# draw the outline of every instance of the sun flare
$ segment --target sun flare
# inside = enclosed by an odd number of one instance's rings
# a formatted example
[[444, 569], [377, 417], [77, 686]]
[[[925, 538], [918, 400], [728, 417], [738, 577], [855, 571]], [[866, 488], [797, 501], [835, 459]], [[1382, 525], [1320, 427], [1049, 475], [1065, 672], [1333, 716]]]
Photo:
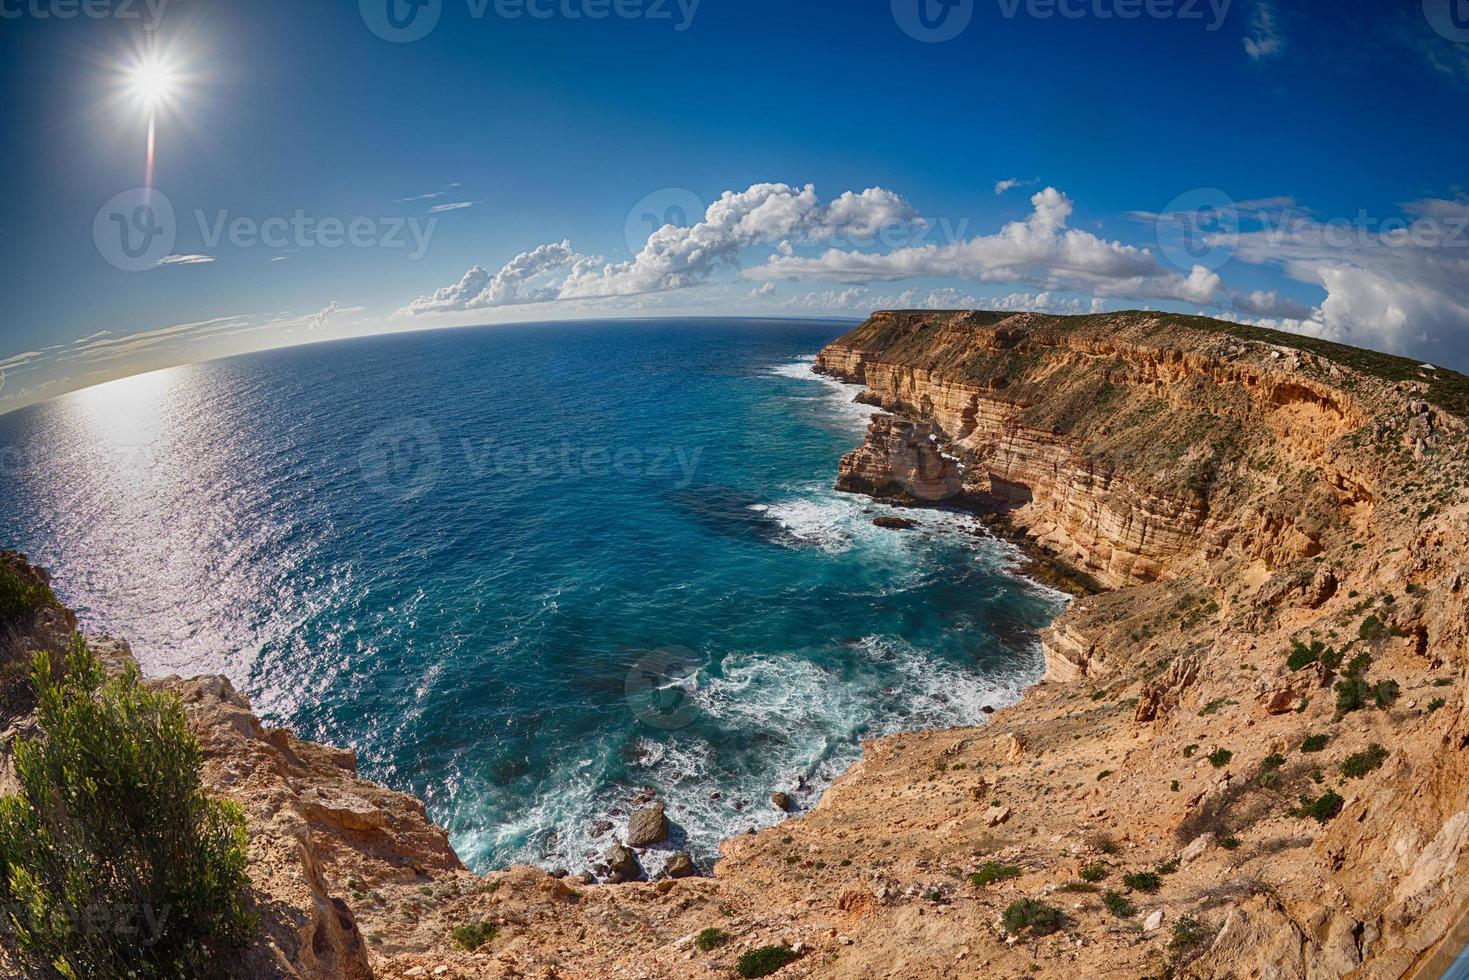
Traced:
[[128, 89], [131, 95], [147, 109], [151, 111], [169, 103], [177, 92], [177, 72], [163, 57], [153, 55], [141, 59], [128, 71]]

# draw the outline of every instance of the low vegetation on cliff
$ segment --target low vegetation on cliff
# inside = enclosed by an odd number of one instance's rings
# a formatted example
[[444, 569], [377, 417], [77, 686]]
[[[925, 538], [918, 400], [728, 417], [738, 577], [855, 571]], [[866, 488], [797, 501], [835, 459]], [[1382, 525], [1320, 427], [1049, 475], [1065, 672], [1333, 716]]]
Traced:
[[223, 958], [250, 934], [254, 921], [241, 904], [247, 884], [244, 820], [238, 807], [206, 797], [201, 781], [201, 752], [175, 696], [145, 688], [131, 664], [112, 679], [78, 636], [57, 671], [49, 655], [38, 652], [33, 661], [37, 735], [14, 745], [14, 770], [21, 791], [0, 800], [0, 893], [6, 952], [34, 977], [206, 976], [220, 972]]

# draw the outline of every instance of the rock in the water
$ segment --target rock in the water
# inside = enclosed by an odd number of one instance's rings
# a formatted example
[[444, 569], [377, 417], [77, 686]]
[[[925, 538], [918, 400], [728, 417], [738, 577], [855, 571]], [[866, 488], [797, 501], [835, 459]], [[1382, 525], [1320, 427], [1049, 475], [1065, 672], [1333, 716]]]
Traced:
[[680, 878], [692, 876], [697, 872], [690, 854], [686, 852], [677, 852], [668, 862], [664, 870], [666, 875], [671, 878]]
[[873, 525], [880, 528], [900, 530], [905, 530], [914, 528], [918, 526], [918, 522], [914, 520], [891, 516], [882, 516], [873, 520]]
[[629, 848], [616, 843], [606, 854], [604, 860], [607, 867], [609, 880], [614, 883], [618, 883], [635, 880], [641, 877], [642, 870], [634, 853]]
[[793, 803], [789, 795], [781, 791], [776, 791], [771, 794], [770, 801], [776, 808], [784, 812], [790, 812], [793, 806]]
[[628, 819], [627, 844], [631, 847], [645, 847], [662, 842], [668, 837], [669, 827], [663, 804], [656, 803], [635, 810]]

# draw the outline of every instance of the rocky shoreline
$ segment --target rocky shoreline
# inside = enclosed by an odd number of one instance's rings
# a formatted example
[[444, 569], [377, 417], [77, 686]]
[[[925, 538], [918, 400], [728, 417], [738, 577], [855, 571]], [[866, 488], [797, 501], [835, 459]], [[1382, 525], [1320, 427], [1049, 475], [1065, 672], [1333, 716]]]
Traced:
[[[948, 507], [997, 500], [1002, 532], [1090, 577], [1101, 590], [1078, 597], [1042, 638], [1048, 676], [981, 728], [920, 731], [876, 739], [809, 811], [724, 843], [711, 875], [594, 885], [527, 867], [476, 875], [466, 871], [418, 801], [358, 778], [352, 754], [263, 726], [224, 678], [154, 680], [179, 695], [205, 750], [206, 785], [246, 810], [253, 898], [264, 926], [239, 975], [297, 977], [730, 977], [740, 954], [775, 945], [795, 958], [778, 977], [1437, 977], [1458, 950], [1469, 900], [1469, 441], [1454, 395], [1468, 380], [1444, 371], [1422, 378], [1410, 362], [1220, 322], [1139, 312], [1070, 318], [1003, 312], [882, 312], [821, 352], [817, 368], [858, 384], [885, 410], [840, 468], [843, 487], [901, 504]], [[668, 834], [669, 815], [648, 798], [631, 815], [638, 841]]]

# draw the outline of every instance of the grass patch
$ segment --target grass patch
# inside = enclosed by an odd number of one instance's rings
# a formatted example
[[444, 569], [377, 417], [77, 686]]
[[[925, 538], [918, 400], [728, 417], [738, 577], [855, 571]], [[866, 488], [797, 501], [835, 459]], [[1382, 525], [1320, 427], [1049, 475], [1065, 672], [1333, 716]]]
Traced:
[[1022, 874], [1022, 870], [1019, 866], [1005, 865], [995, 862], [987, 862], [977, 870], [969, 875], [970, 882], [979, 888], [995, 882], [1017, 877]]

